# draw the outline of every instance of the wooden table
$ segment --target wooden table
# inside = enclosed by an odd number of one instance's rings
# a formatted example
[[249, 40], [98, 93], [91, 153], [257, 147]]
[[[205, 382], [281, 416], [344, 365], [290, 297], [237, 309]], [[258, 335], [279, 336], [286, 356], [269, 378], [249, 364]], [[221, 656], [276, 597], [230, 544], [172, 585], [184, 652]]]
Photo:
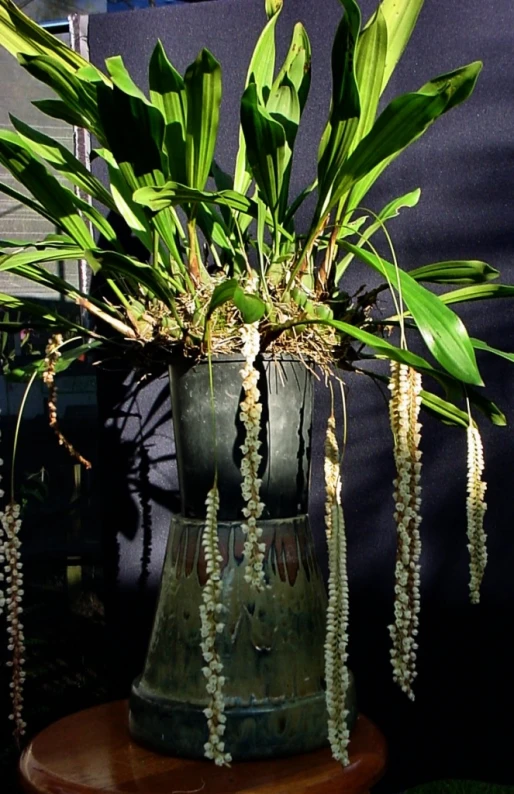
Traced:
[[386, 758], [385, 740], [377, 728], [363, 716], [359, 716], [350, 745], [350, 765], [344, 769], [331, 758], [329, 750], [270, 761], [234, 763], [230, 768], [220, 768], [207, 761], [190, 761], [156, 754], [132, 742], [127, 731], [127, 701], [118, 701], [83, 711], [60, 720], [42, 731], [25, 750], [20, 761], [20, 771], [23, 790], [29, 794], [97, 794], [101, 792], [151, 794], [366, 794], [384, 773]]

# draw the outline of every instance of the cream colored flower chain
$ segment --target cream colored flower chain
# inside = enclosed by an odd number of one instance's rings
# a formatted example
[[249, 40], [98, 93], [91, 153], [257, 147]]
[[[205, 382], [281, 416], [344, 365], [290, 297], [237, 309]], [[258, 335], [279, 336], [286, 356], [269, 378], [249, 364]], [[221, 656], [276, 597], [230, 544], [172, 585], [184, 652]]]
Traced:
[[25, 660], [25, 652], [24, 629], [22, 621], [23, 577], [20, 549], [21, 543], [18, 536], [21, 528], [20, 507], [17, 503], [9, 503], [0, 514], [0, 521], [4, 534], [2, 556], [4, 557], [5, 579], [7, 585], [5, 593], [5, 607], [7, 623], [8, 643], [7, 649], [11, 654], [11, 659], [6, 665], [12, 668], [12, 676], [10, 685], [11, 691], [12, 712], [8, 718], [14, 722], [14, 735], [18, 742], [25, 733], [26, 724], [23, 718], [23, 689], [26, 675], [24, 670]]
[[[10, 685], [12, 708], [9, 718], [14, 724], [13, 735], [18, 742], [25, 733], [26, 724], [23, 718], [23, 690], [25, 678], [25, 650], [24, 629], [22, 621], [23, 577], [19, 534], [21, 527], [20, 506], [11, 500], [0, 513], [0, 582], [3, 586], [0, 590], [0, 615], [5, 612], [7, 624], [8, 643], [7, 649], [11, 656], [6, 666], [13, 668]], [[4, 491], [0, 489], [0, 498], [4, 496]], [[4, 461], [0, 460], [0, 467]], [[0, 472], [0, 482], [2, 477]]]
[[259, 452], [261, 444], [259, 438], [262, 409], [260, 401], [260, 392], [257, 386], [259, 374], [254, 365], [260, 346], [260, 336], [257, 324], [243, 324], [241, 331], [245, 364], [241, 372], [244, 399], [240, 405], [240, 418], [245, 428], [245, 439], [241, 448], [243, 455], [241, 463], [242, 483], [242, 494], [246, 504], [242, 511], [246, 519], [241, 527], [245, 537], [243, 554], [246, 561], [245, 580], [259, 593], [267, 587], [263, 567], [265, 544], [261, 543], [262, 529], [256, 526], [265, 506], [260, 500], [260, 489], [261, 481], [258, 476], [258, 471], [262, 458]]
[[344, 516], [341, 504], [341, 488], [338, 444], [335, 432], [336, 427], [334, 414], [329, 417], [326, 434], [324, 466], [326, 495], [325, 516], [329, 563], [327, 622], [325, 646], [325, 664], [326, 698], [328, 717], [328, 735], [333, 757], [344, 765], [349, 765], [348, 747], [350, 737], [347, 725], [348, 710], [345, 705], [349, 684], [347, 662], [349, 603]]
[[470, 558], [470, 579], [469, 586], [471, 603], [477, 604], [480, 600], [480, 588], [487, 562], [486, 535], [484, 529], [484, 517], [487, 506], [484, 497], [487, 485], [482, 479], [484, 464], [482, 441], [478, 429], [471, 419], [467, 431], [468, 452], [467, 457], [467, 525], [468, 547]]
[[421, 522], [420, 509], [421, 502], [420, 493], [421, 452], [419, 448], [421, 426], [418, 420], [420, 406], [421, 378], [420, 374], [408, 366], [391, 361], [390, 398], [390, 419], [394, 440], [394, 453], [397, 475], [394, 481], [395, 519], [397, 527], [397, 555], [395, 573], [395, 583], [394, 624], [388, 627], [392, 641], [391, 659], [394, 679], [409, 698], [414, 699], [412, 685], [416, 675], [416, 658], [420, 603], [420, 567], [421, 543], [419, 528]]
[[221, 565], [222, 559], [218, 546], [217, 516], [219, 507], [219, 494], [215, 484], [206, 498], [207, 515], [202, 537], [202, 545], [206, 561], [207, 581], [202, 590], [202, 603], [200, 607], [201, 627], [201, 648], [205, 666], [201, 669], [206, 678], [206, 688], [210, 698], [209, 706], [204, 710], [208, 725], [209, 739], [204, 746], [205, 756], [215, 761], [217, 765], [229, 765], [232, 760], [230, 754], [225, 752], [224, 736], [226, 723], [224, 708], [223, 686], [225, 681], [221, 659], [216, 648], [216, 637], [223, 631], [224, 625], [222, 618], [223, 607], [222, 602]]

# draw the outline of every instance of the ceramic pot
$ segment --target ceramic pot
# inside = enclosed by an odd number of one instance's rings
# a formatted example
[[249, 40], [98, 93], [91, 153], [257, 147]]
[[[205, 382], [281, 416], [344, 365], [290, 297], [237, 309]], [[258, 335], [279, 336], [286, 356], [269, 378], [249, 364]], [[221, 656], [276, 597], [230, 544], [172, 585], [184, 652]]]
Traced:
[[[262, 758], [311, 751], [327, 743], [327, 717], [324, 690], [324, 655], [326, 592], [315, 554], [307, 513], [313, 397], [312, 374], [299, 360], [284, 355], [279, 359], [258, 359], [259, 385], [263, 407], [261, 438], [261, 498], [267, 507], [258, 525], [263, 529], [262, 541], [266, 546], [264, 569], [269, 588], [257, 595], [244, 580], [241, 483], [240, 464], [244, 430], [239, 418], [242, 357], [226, 356], [213, 361], [214, 398], [216, 417], [218, 482], [220, 497], [219, 525], [225, 629], [217, 641], [226, 679], [224, 690], [226, 718], [225, 747], [234, 760]], [[192, 367], [182, 363], [170, 369], [171, 396], [182, 507], [181, 515], [173, 516], [163, 571], [159, 600], [144, 672], [134, 683], [130, 703], [130, 730], [134, 738], [155, 749], [178, 756], [202, 757], [208, 736], [204, 710], [208, 704], [200, 645], [200, 604], [207, 573], [201, 543], [205, 517], [205, 498], [213, 483], [214, 453], [208, 365], [203, 362]], [[350, 696], [350, 723], [356, 718], [353, 683]]]

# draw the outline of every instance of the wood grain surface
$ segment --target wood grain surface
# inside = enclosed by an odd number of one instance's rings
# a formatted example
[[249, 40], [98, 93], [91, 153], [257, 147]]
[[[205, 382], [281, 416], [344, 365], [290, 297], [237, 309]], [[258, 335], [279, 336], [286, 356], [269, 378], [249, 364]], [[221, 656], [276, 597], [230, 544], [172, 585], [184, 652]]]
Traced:
[[158, 755], [132, 742], [127, 729], [127, 701], [118, 701], [83, 711], [60, 720], [41, 732], [25, 750], [20, 761], [20, 773], [23, 790], [29, 794], [93, 794], [97, 792], [129, 792], [146, 794], [366, 794], [384, 773], [386, 759], [386, 743], [380, 731], [365, 717], [359, 715], [350, 746], [350, 765], [344, 769], [332, 759], [328, 749], [308, 754], [270, 761], [234, 763], [231, 768], [220, 768], [207, 761], [193, 761]]

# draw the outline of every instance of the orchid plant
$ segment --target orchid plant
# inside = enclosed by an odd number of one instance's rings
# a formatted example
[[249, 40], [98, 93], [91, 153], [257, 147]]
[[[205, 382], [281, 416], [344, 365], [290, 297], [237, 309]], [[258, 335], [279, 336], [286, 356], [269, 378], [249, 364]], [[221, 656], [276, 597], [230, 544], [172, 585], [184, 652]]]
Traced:
[[[470, 409], [475, 407], [497, 425], [506, 424], [501, 410], [474, 388], [483, 385], [474, 353], [479, 348], [514, 361], [514, 357], [471, 337], [451, 305], [473, 300], [514, 295], [514, 287], [495, 283], [499, 272], [482, 261], [444, 261], [405, 271], [400, 267], [388, 231], [389, 221], [420, 200], [419, 189], [390, 201], [378, 214], [363, 208], [366, 195], [385, 169], [441, 116], [470, 97], [481, 69], [480, 61], [452, 70], [380, 107], [380, 100], [415, 26], [424, 0], [383, 0], [364, 26], [357, 0], [341, 0], [343, 15], [335, 33], [332, 55], [332, 101], [317, 155], [317, 178], [297, 196], [289, 195], [297, 134], [309, 93], [311, 49], [304, 25], [296, 24], [284, 63], [275, 68], [275, 37], [283, 0], [265, 0], [267, 21], [253, 51], [240, 108], [239, 150], [232, 175], [223, 172], [214, 159], [222, 93], [221, 66], [205, 48], [181, 76], [158, 41], [149, 62], [147, 94], [134, 83], [120, 56], [108, 58], [104, 73], [27, 18], [10, 0], [0, 0], [0, 42], [30, 74], [50, 87], [59, 97], [33, 103], [45, 114], [86, 130], [97, 143], [90, 156], [104, 160], [109, 180], [105, 184], [61, 144], [11, 115], [12, 130], [0, 130], [0, 161], [25, 191], [0, 183], [0, 190], [53, 223], [57, 231], [38, 241], [0, 240], [0, 269], [53, 289], [83, 310], [74, 317], [14, 295], [0, 294], [3, 310], [22, 314], [3, 323], [8, 330], [41, 327], [53, 335], [47, 358], [34, 366], [49, 376], [92, 347], [113, 348], [147, 368], [174, 355], [190, 358], [244, 351], [242, 420], [246, 430], [243, 479], [248, 574], [256, 589], [264, 586], [258, 524], [262, 508], [258, 496], [259, 396], [255, 355], [285, 351], [312, 358], [327, 371], [337, 367], [362, 371], [370, 358], [391, 362], [390, 374], [367, 373], [388, 383], [397, 477], [393, 486], [398, 537], [392, 659], [395, 680], [410, 697], [415, 676], [416, 640], [419, 607], [420, 405], [448, 423], [466, 428], [469, 443], [468, 514], [472, 599], [476, 601], [485, 564], [483, 463], [480, 437]], [[345, 727], [347, 616], [346, 550], [334, 413], [328, 423], [326, 449], [327, 521], [330, 567], [326, 652], [329, 734], [334, 756], [347, 763], [348, 732]], [[202, 618], [208, 682], [214, 698], [207, 715], [211, 736], [206, 754], [221, 764], [230, 760], [224, 749], [220, 664], [215, 648], [217, 586], [213, 579], [206, 596]], [[49, 270], [49, 262], [83, 259], [104, 284], [102, 292], [87, 295]], [[384, 279], [380, 286], [351, 296], [345, 289], [346, 273], [358, 260]], [[213, 576], [218, 568], [215, 535], [218, 500], [216, 482], [207, 498], [207, 543]], [[390, 290], [395, 309], [391, 317], [379, 317], [374, 307], [381, 290]], [[313, 207], [307, 227], [299, 229], [296, 215], [308, 197]], [[386, 257], [371, 241], [377, 232], [388, 242]], [[414, 337], [422, 338], [425, 356], [410, 351]], [[451, 289], [436, 296], [425, 284], [447, 285]], [[68, 337], [83, 341], [56, 355]], [[128, 237], [137, 242], [137, 256], [120, 241]], [[437, 394], [422, 387], [421, 379], [436, 383]]]

